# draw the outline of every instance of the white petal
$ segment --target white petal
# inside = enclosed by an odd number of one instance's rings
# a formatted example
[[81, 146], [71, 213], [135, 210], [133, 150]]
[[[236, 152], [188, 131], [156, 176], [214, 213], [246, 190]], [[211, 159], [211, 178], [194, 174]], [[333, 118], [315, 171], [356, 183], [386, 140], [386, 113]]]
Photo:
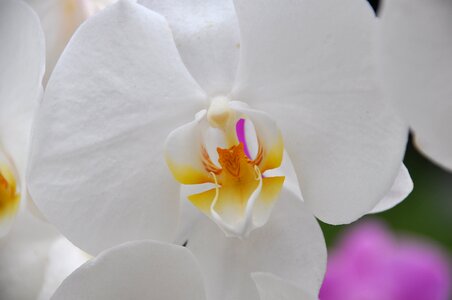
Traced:
[[44, 81], [46, 84], [54, 67], [71, 36], [77, 28], [88, 16], [88, 8], [85, 0], [26, 0], [33, 8], [37, 13], [39, 17], [45, 34], [46, 46], [46, 71]]
[[225, 300], [245, 299], [250, 300], [259, 299], [258, 292], [251, 277], [252, 272], [266, 272], [271, 273], [298, 286], [307, 292], [313, 294], [317, 294], [321, 284], [326, 264], [326, 250], [321, 230], [315, 219], [308, 211], [303, 203], [286, 190], [282, 190], [281, 198], [276, 204], [267, 224], [253, 231], [247, 239], [227, 238], [215, 224], [205, 218], [199, 220], [188, 239], [187, 247], [193, 252], [200, 264], [202, 271], [205, 276], [208, 299]]
[[4, 238], [0, 239], [0, 299], [29, 300], [37, 298], [44, 280], [44, 272], [47, 264], [48, 252], [53, 242], [57, 236], [56, 230], [48, 224], [44, 223], [30, 215], [26, 211], [22, 211], [18, 216], [11, 232]]
[[164, 142], [170, 131], [189, 121], [204, 104], [204, 94], [184, 67], [176, 49], [168, 26], [163, 18], [145, 8], [130, 1], [119, 1], [85, 22], [75, 34], [62, 56], [48, 84], [45, 97], [36, 117], [28, 178], [30, 194], [44, 214], [77, 246], [91, 254], [127, 241], [141, 239], [171, 240], [177, 225], [179, 196], [178, 188], [165, 163], [163, 149]]
[[205, 299], [202, 277], [197, 264], [191, 253], [183, 247], [144, 241], [127, 243], [105, 251], [96, 258], [82, 266], [66, 279], [51, 299], [56, 300], [86, 299], [105, 300], [126, 299], [191, 300], [200, 300]]
[[5, 151], [18, 171], [23, 175], [26, 163], [30, 127], [35, 107], [42, 92], [41, 82], [44, 71], [45, 58], [44, 39], [38, 18], [29, 6], [20, 1], [6, 0], [0, 2], [0, 121], [0, 151]]
[[140, 0], [139, 2], [151, 9], [161, 14], [167, 18], [174, 36], [179, 51], [185, 64], [193, 76], [210, 96], [218, 94], [229, 94], [235, 77], [239, 57], [240, 43], [238, 23], [232, 0], [219, 1], [201, 0], [186, 0], [182, 1], [174, 0], [167, 1], [153, 0]]
[[440, 166], [452, 171], [452, 140], [450, 136], [450, 129], [452, 125], [452, 86], [450, 82], [452, 75], [452, 2], [445, 0], [393, 0], [385, 1], [381, 11], [381, 30], [379, 39], [381, 43], [379, 55], [381, 59], [381, 79], [389, 98], [395, 105], [398, 111], [409, 124], [414, 132], [416, 143], [421, 151]]
[[318, 300], [318, 297], [312, 295], [304, 291], [298, 287], [269, 273], [253, 273], [252, 277], [256, 284], [260, 296], [260, 300]]
[[372, 51], [376, 19], [369, 4], [363, 0], [348, 0], [344, 1], [324, 0], [287, 1], [282, 4], [276, 0], [254, 1], [236, 0], [236, 5], [242, 36], [242, 55], [233, 99], [246, 102], [252, 107], [269, 113], [277, 122], [284, 136], [285, 147], [292, 159], [300, 184], [304, 199], [317, 217], [326, 222], [334, 224], [351, 222], [368, 212], [384, 197], [393, 183], [401, 163], [407, 137], [407, 129], [390, 108], [384, 104], [374, 82]]
[[48, 251], [47, 262], [44, 274], [44, 281], [37, 300], [48, 300], [52, 296], [63, 280], [90, 258], [86, 253], [77, 248], [66, 239], [63, 236], [54, 241]]
[[400, 167], [399, 173], [395, 180], [391, 189], [387, 195], [374, 207], [370, 213], [377, 213], [385, 211], [392, 208], [397, 205], [401, 202], [410, 194], [413, 189], [413, 182], [411, 178], [407, 168], [402, 164], [401, 169]]

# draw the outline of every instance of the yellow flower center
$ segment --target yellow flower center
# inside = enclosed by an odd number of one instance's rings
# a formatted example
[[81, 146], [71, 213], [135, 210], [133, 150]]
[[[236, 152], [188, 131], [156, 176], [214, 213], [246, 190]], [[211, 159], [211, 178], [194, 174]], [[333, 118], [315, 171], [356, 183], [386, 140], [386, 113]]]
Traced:
[[14, 214], [18, 207], [19, 202], [20, 198], [20, 194], [16, 190], [16, 182], [14, 177], [11, 171], [5, 166], [0, 166], [0, 219], [6, 216]]

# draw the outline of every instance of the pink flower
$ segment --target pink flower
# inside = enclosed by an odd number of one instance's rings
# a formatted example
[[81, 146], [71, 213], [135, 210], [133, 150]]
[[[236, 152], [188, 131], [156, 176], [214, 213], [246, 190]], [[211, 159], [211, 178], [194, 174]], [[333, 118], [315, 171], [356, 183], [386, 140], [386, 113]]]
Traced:
[[329, 257], [326, 277], [320, 292], [320, 300], [435, 300], [447, 300], [449, 295], [451, 278], [449, 261], [437, 248], [425, 242], [409, 240], [397, 240], [381, 223], [375, 222], [360, 223], [346, 235]]

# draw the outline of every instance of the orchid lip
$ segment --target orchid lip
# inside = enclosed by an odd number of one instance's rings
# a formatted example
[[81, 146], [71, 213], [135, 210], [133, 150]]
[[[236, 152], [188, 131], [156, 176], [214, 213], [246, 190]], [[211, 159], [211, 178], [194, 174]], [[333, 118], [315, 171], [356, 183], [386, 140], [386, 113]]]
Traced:
[[[264, 171], [280, 167], [284, 150], [280, 133], [268, 116], [259, 112], [254, 115], [255, 111], [249, 110], [240, 111], [242, 107], [236, 106], [225, 98], [220, 97], [213, 99], [209, 109], [196, 114], [195, 120], [173, 131], [168, 138], [165, 146], [167, 163], [175, 178], [182, 184], [201, 184], [210, 183], [214, 187], [201, 193], [189, 195], [188, 200], [219, 226], [227, 236], [232, 236], [244, 238], [254, 229], [264, 225], [267, 220], [284, 182], [284, 176], [265, 176]], [[214, 137], [205, 133], [212, 127], [218, 136]], [[254, 124], [253, 117], [259, 118], [258, 123]], [[218, 156], [218, 162], [211, 159]], [[214, 149], [216, 143], [222, 144]], [[218, 137], [224, 142], [217, 141]]]

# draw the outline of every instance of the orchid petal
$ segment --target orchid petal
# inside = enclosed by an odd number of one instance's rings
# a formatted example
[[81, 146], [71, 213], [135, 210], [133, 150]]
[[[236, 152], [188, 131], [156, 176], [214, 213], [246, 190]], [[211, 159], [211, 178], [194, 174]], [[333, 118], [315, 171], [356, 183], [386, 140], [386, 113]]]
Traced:
[[182, 59], [192, 75], [209, 95], [226, 94], [230, 92], [236, 73], [239, 57], [240, 39], [237, 19], [232, 1], [186, 0], [182, 1], [174, 0], [169, 1], [149, 0], [139, 0], [143, 5], [165, 16], [169, 23]]
[[46, 72], [44, 78], [44, 82], [46, 84], [52, 71], [67, 43], [76, 29], [88, 16], [87, 0], [26, 0], [26, 2], [30, 4], [39, 16], [45, 34], [46, 50]]
[[48, 250], [47, 263], [44, 273], [44, 280], [39, 294], [37, 298], [39, 300], [48, 300], [54, 293], [65, 278], [67, 277], [80, 266], [91, 258], [85, 253], [71, 244], [64, 236], [54, 240]]
[[172, 240], [177, 226], [179, 199], [177, 183], [172, 179], [164, 158], [164, 141], [171, 130], [187, 122], [203, 107], [205, 95], [184, 67], [173, 41], [168, 25], [162, 17], [135, 3], [123, 0], [105, 9], [84, 23], [74, 35], [63, 54], [48, 83], [45, 96], [36, 118], [28, 177], [30, 194], [47, 218], [53, 223], [77, 246], [91, 254], [127, 241], [143, 239]]
[[146, 241], [130, 242], [110, 249], [102, 253], [96, 258], [82, 266], [67, 278], [62, 284], [51, 299], [56, 300], [62, 299], [66, 300], [77, 299], [113, 300], [132, 299], [187, 300], [200, 300], [205, 299], [202, 276], [195, 260], [191, 253], [183, 247]]
[[[37, 219], [30, 215], [25, 209], [17, 217], [12, 229], [8, 235], [0, 240], [0, 299], [6, 299], [23, 300], [36, 299], [41, 289], [47, 262], [48, 252], [57, 236], [57, 232], [52, 226]], [[63, 257], [59, 259], [65, 260], [67, 258]]]
[[402, 163], [402, 165], [391, 189], [387, 195], [372, 209], [370, 213], [377, 213], [385, 211], [392, 208], [397, 205], [401, 202], [410, 194], [413, 189], [413, 182], [411, 178], [407, 168]]
[[433, 0], [429, 1], [415, 0], [411, 1], [393, 0], [383, 2], [381, 13], [381, 29], [379, 39], [381, 44], [379, 55], [381, 59], [381, 80], [389, 99], [395, 106], [400, 115], [407, 121], [414, 133], [415, 143], [422, 152], [433, 161], [444, 168], [452, 171], [452, 140], [450, 136], [450, 129], [452, 125], [452, 86], [450, 82], [452, 75], [452, 2], [445, 0]]
[[262, 273], [256, 272], [251, 275], [253, 280], [256, 284], [260, 296], [260, 300], [297, 300], [295, 299], [304, 300], [318, 300], [318, 297], [312, 295], [304, 291], [298, 287], [269, 273]]
[[37, 17], [30, 7], [21, 1], [8, 0], [0, 2], [0, 63], [0, 188], [0, 238], [8, 233], [19, 210], [21, 196], [25, 195], [24, 182], [30, 128], [34, 110], [42, 92], [41, 82], [44, 70], [44, 37]]
[[407, 139], [407, 128], [390, 108], [382, 102], [374, 78], [374, 66], [372, 61], [373, 37], [377, 20], [369, 4], [363, 0], [349, 0], [343, 1], [325, 0], [285, 1], [267, 0], [263, 1], [237, 0], [235, 4], [241, 29], [241, 58], [238, 70], [238, 77], [233, 94], [233, 99], [246, 102], [254, 108], [270, 113], [280, 127], [284, 137], [285, 148], [292, 158], [304, 199], [315, 215], [325, 222], [333, 224], [347, 223], [355, 220], [372, 209], [391, 188], [401, 163]]
[[283, 190], [279, 200], [275, 206], [269, 220], [266, 225], [253, 231], [247, 239], [227, 238], [217, 226], [205, 218], [200, 218], [188, 237], [187, 246], [194, 254], [199, 262], [206, 281], [207, 295], [209, 299], [225, 300], [238, 299], [245, 299], [250, 300], [259, 299], [258, 292], [251, 276], [253, 272], [266, 272], [271, 273], [298, 286], [308, 293], [316, 295], [320, 287], [325, 269], [326, 259], [326, 251], [322, 233], [315, 219], [308, 211], [305, 204], [287, 190]]
[[14, 166], [22, 177], [25, 170], [28, 146], [29, 134], [34, 110], [42, 93], [42, 87], [41, 82], [44, 71], [45, 59], [44, 38], [38, 18], [29, 6], [21, 1], [6, 0], [0, 2], [0, 50], [0, 151], [4, 151], [11, 159]]

